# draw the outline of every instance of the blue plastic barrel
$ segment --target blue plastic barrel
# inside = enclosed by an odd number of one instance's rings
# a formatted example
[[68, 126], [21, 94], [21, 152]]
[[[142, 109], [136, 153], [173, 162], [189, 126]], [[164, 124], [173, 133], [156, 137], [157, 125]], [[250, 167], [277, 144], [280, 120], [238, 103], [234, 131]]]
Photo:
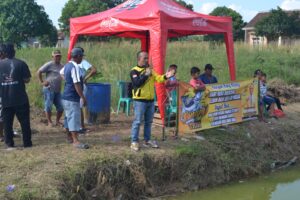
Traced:
[[89, 113], [89, 121], [93, 121], [91, 122], [94, 123], [98, 121], [106, 123], [110, 121], [111, 93], [111, 85], [107, 83], [89, 83], [85, 86], [87, 86], [86, 98], [87, 102], [87, 109]]

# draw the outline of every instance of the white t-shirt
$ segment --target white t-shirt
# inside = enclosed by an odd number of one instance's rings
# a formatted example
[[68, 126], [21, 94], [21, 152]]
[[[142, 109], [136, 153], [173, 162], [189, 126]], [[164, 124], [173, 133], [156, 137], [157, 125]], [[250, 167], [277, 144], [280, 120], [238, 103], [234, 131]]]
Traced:
[[85, 70], [86, 71], [88, 71], [92, 66], [87, 60], [83, 59], [81, 63], [80, 62], [79, 67]]
[[[72, 64], [76, 67], [72, 68], [71, 72], [71, 76], [73, 81], [73, 83], [77, 83], [80, 82], [80, 77], [84, 77], [83, 70], [81, 70], [79, 65], [75, 62], [74, 61], [68, 61], [73, 63]], [[64, 66], [60, 71], [60, 75], [63, 76], [64, 76]]]

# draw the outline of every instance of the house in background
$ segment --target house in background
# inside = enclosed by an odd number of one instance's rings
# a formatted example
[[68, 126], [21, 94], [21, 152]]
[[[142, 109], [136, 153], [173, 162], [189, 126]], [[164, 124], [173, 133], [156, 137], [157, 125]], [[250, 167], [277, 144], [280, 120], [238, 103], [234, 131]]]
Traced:
[[260, 13], [259, 13], [251, 20], [250, 21], [242, 30], [244, 30], [245, 31], [244, 42], [252, 46], [262, 45], [266, 45], [267, 43], [267, 39], [266, 37], [256, 36], [255, 31], [255, 26], [257, 22], [258, 22], [265, 17], [267, 17], [269, 14], [269, 12], [262, 12]]
[[30, 38], [26, 41], [21, 42], [21, 44], [20, 44], [22, 48], [29, 48], [27, 47], [36, 48], [41, 48], [42, 46], [38, 38], [39, 37], [32, 37]]
[[62, 31], [58, 31], [58, 40], [56, 46], [56, 48], [68, 48], [69, 46], [69, 37], [65, 35]]
[[[266, 37], [258, 36], [255, 33], [255, 25], [261, 20], [265, 17], [269, 16], [270, 14], [270, 12], [260, 12], [251, 20], [250, 21], [242, 30], [246, 31], [245, 32], [244, 38], [244, 42], [250, 45], [251, 46], [264, 46], [268, 44], [267, 38]], [[295, 45], [295, 44], [299, 45], [300, 43], [300, 37], [292, 37], [294, 38], [286, 37], [282, 37], [280, 36], [277, 41], [274, 42], [279, 46], [284, 45]], [[292, 14], [295, 11], [300, 11], [298, 10], [293, 10], [291, 11], [284, 11], [288, 14]]]

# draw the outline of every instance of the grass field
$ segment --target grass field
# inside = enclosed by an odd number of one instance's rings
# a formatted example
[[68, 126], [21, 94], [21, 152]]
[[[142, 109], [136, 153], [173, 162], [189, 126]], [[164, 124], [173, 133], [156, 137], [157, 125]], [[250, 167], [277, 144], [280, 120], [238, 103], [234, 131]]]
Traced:
[[[272, 120], [270, 124], [254, 121], [218, 129], [212, 129], [201, 132], [206, 140], [197, 142], [192, 136], [185, 140], [173, 140], [170, 131], [167, 142], [160, 142], [161, 150], [144, 149], [138, 154], [131, 152], [129, 146], [129, 139], [132, 117], [112, 114], [111, 124], [102, 124], [94, 128], [93, 132], [81, 137], [80, 140], [89, 144], [91, 148], [86, 151], [76, 150], [70, 145], [66, 143], [62, 128], [56, 127], [45, 127], [44, 118], [41, 109], [33, 108], [31, 114], [31, 124], [34, 131], [33, 139], [34, 147], [30, 149], [19, 149], [7, 153], [3, 144], [0, 163], [0, 199], [18, 199], [22, 200], [35, 199], [98, 199], [107, 197], [112, 190], [117, 191], [112, 194], [115, 200], [119, 194], [130, 196], [135, 191], [142, 191], [141, 195], [154, 196], [168, 194], [168, 187], [175, 187], [177, 193], [181, 188], [194, 189], [194, 185], [201, 188], [216, 184], [225, 183], [230, 180], [236, 180], [263, 173], [265, 168], [270, 166], [271, 161], [285, 160], [290, 156], [299, 156], [299, 134], [300, 104], [293, 104], [285, 108], [288, 117], [278, 120]], [[278, 77], [291, 84], [300, 84], [300, 74], [299, 47], [287, 48], [268, 48], [258, 49], [250, 48], [241, 44], [236, 44], [237, 76], [240, 80], [252, 77], [253, 70], [261, 67], [271, 78]], [[128, 80], [131, 66], [136, 64], [135, 54], [139, 49], [139, 44], [126, 41], [121, 43], [82, 44], [86, 51], [87, 59], [97, 67], [104, 75], [103, 81], [112, 83], [112, 104], [114, 108], [118, 98], [116, 82], [120, 80]], [[224, 46], [212, 46], [207, 43], [199, 42], [175, 42], [168, 45], [166, 65], [176, 63], [179, 67], [178, 78], [185, 81], [189, 80], [189, 68], [195, 65], [201, 68], [207, 63], [212, 63], [220, 82], [224, 82], [229, 80], [226, 55]], [[22, 49], [17, 52], [17, 57], [26, 61], [30, 67], [33, 77], [27, 88], [31, 103], [33, 107], [42, 106], [41, 87], [34, 72], [51, 57], [51, 47], [41, 49]], [[161, 129], [156, 127], [153, 131], [153, 135], [160, 141]], [[15, 185], [15, 190], [11, 192], [7, 191], [7, 185]], [[21, 145], [21, 138], [15, 138], [16, 144]], [[67, 49], [62, 49], [65, 63]], [[177, 180], [179, 185], [172, 185]], [[147, 191], [142, 188], [151, 188]]]
[[[276, 77], [282, 79], [290, 84], [300, 85], [300, 47], [276, 47], [252, 48], [241, 43], [235, 43], [235, 49], [237, 72], [237, 79], [242, 80], [252, 77], [253, 71], [258, 68], [266, 72], [269, 78]], [[125, 41], [120, 42], [100, 43], [90, 43], [80, 44], [85, 50], [86, 58], [103, 73], [104, 77], [102, 81], [112, 83], [112, 105], [114, 109], [118, 98], [117, 80], [129, 80], [129, 72], [132, 66], [136, 65], [136, 53], [140, 47], [139, 42]], [[179, 66], [178, 75], [179, 80], [188, 81], [190, 77], [189, 71], [192, 66], [198, 66], [202, 71], [206, 63], [211, 63], [215, 68], [214, 72], [220, 82], [225, 82], [229, 80], [226, 52], [224, 45], [213, 45], [206, 42], [187, 41], [185, 42], [172, 42], [168, 43], [166, 62], [166, 66], [174, 63]], [[39, 49], [22, 49], [17, 52], [17, 57], [27, 61], [33, 76], [32, 82], [28, 86], [28, 90], [32, 105], [37, 106], [42, 106], [41, 87], [38, 82], [35, 73], [40, 66], [51, 59], [51, 54], [52, 48], [43, 48]], [[63, 63], [66, 62], [67, 49], [61, 49], [63, 53]]]

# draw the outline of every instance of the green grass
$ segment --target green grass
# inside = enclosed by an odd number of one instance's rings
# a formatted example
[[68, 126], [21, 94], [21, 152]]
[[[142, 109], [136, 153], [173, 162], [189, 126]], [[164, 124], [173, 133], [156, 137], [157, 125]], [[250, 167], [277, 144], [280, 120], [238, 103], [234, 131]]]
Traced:
[[[237, 79], [240, 80], [251, 78], [254, 70], [259, 68], [266, 72], [269, 79], [276, 77], [282, 79], [290, 84], [300, 85], [300, 62], [299, 58], [300, 54], [300, 47], [279, 47], [273, 46], [261, 48], [256, 48], [250, 47], [241, 43], [236, 43], [235, 47]], [[103, 81], [108, 82], [112, 84], [112, 105], [115, 109], [118, 98], [118, 89], [116, 84], [118, 80], [129, 80], [129, 74], [131, 67], [136, 64], [136, 53], [140, 48], [139, 42], [125, 41], [120, 42], [102, 43], [86, 43], [81, 45], [85, 50], [86, 58], [103, 73], [104, 77]], [[190, 68], [197, 65], [202, 71], [206, 63], [211, 63], [215, 68], [214, 72], [220, 82], [224, 82], [229, 81], [229, 76], [225, 45], [216, 46], [206, 42], [189, 41], [183, 42], [169, 42], [166, 57], [166, 66], [174, 63], [179, 66], [177, 78], [184, 81], [189, 81], [190, 77]], [[17, 57], [22, 59], [27, 62], [34, 77], [32, 81], [28, 86], [28, 91], [32, 105], [37, 106], [42, 106], [42, 102], [41, 87], [38, 82], [35, 73], [40, 66], [51, 59], [51, 52], [54, 48], [43, 48], [41, 49], [22, 49], [17, 52]], [[67, 49], [61, 49], [63, 53], [63, 63], [66, 62]]]

